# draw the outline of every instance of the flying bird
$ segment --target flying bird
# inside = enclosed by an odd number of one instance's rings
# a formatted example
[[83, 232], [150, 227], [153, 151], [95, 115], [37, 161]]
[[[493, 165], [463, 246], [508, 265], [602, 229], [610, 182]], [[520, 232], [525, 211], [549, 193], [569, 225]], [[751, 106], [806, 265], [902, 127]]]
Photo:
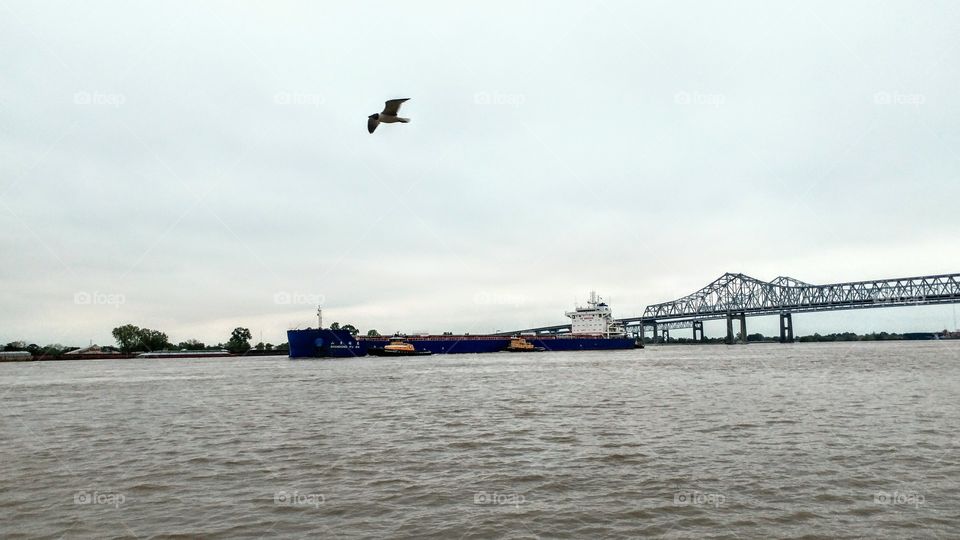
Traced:
[[368, 117], [368, 131], [372, 134], [380, 123], [396, 123], [394, 122], [408, 123], [410, 119], [397, 116], [401, 104], [411, 98], [402, 98], [400, 99], [392, 99], [385, 102], [385, 107], [381, 113], [374, 113]]

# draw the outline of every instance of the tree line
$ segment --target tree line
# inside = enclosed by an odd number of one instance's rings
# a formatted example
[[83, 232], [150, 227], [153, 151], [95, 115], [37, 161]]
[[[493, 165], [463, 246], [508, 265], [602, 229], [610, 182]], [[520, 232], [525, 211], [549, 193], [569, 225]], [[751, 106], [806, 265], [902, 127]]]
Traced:
[[[168, 350], [183, 351], [195, 351], [226, 350], [235, 354], [241, 354], [250, 350], [287, 352], [289, 348], [287, 343], [276, 345], [260, 342], [251, 346], [252, 334], [248, 328], [238, 327], [234, 329], [226, 342], [209, 345], [195, 339], [189, 339], [175, 344], [170, 341], [168, 335], [161, 331], [128, 324], [112, 329], [112, 333], [117, 345], [100, 347], [103, 351], [127, 353], [152, 352]], [[28, 351], [34, 356], [57, 356], [80, 349], [80, 347], [53, 344], [42, 346], [22, 341], [16, 341], [5, 344], [3, 351]]]
[[[287, 343], [277, 344], [259, 342], [251, 346], [252, 333], [248, 328], [238, 327], [232, 331], [227, 341], [214, 344], [206, 344], [196, 339], [190, 339], [174, 344], [165, 332], [147, 328], [142, 328], [132, 324], [127, 324], [112, 329], [112, 335], [116, 341], [116, 346], [104, 346], [100, 348], [106, 352], [119, 352], [127, 354], [143, 352], [170, 351], [199, 351], [226, 350], [235, 354], [241, 354], [251, 350], [285, 353], [290, 349]], [[81, 347], [52, 344], [41, 346], [23, 341], [13, 341], [2, 347], [2, 351], [28, 351], [34, 356], [59, 356], [69, 352], [81, 349]], [[354, 325], [335, 322], [330, 325], [330, 330], [346, 330], [356, 337], [361, 332]], [[370, 337], [380, 337], [378, 330], [372, 329], [365, 334]]]
[[119, 350], [126, 353], [171, 350], [199, 351], [204, 350], [226, 350], [235, 354], [242, 354], [252, 349], [285, 351], [289, 348], [286, 343], [276, 346], [270, 343], [260, 342], [251, 347], [252, 332], [247, 328], [238, 327], [233, 330], [228, 340], [214, 345], [207, 345], [197, 339], [190, 339], [175, 345], [171, 343], [165, 333], [147, 328], [140, 328], [130, 323], [113, 329], [112, 334], [116, 340]]
[[[342, 325], [338, 322], [333, 322], [328, 329], [333, 330], [343, 330], [348, 331], [354, 336], [358, 336], [361, 331], [351, 324], [346, 324]], [[377, 330], [371, 329], [365, 334], [369, 337], [380, 337], [381, 335]]]
[[[842, 332], [823, 335], [817, 333], [810, 335], [796, 337], [794, 341], [805, 343], [812, 342], [879, 341], [900, 340], [905, 339], [904, 335], [896, 333], [876, 332], [861, 335], [851, 332]], [[722, 344], [726, 342], [726, 337], [709, 337], [700, 341], [687, 337], [669, 337], [666, 341], [662, 336], [657, 339], [661, 342], [683, 344], [697, 344], [701, 343], [716, 344]], [[747, 342], [779, 342], [779, 336], [766, 336], [761, 333], [747, 334]], [[653, 343], [653, 338], [644, 336], [644, 343]], [[737, 331], [735, 341], [741, 341], [742, 334]]]

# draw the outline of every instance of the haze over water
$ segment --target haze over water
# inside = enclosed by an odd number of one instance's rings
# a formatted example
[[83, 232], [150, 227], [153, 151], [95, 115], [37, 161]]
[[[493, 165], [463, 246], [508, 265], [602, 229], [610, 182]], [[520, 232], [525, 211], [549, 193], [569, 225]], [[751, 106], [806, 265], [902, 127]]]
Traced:
[[285, 358], [86, 361], [0, 364], [0, 536], [49, 538], [207, 536], [211, 537], [426, 538], [615, 538], [643, 536], [675, 538], [872, 537], [960, 537], [960, 512], [957, 404], [960, 400], [960, 341], [927, 342], [676, 347], [660, 346], [637, 351], [443, 356], [421, 358], [291, 361]]

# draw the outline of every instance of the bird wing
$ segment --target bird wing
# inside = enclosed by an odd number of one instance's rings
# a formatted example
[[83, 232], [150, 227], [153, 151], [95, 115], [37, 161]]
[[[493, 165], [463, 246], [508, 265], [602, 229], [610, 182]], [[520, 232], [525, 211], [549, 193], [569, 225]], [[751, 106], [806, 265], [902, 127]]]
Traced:
[[374, 117], [370, 117], [372, 118], [368, 118], [368, 124], [367, 122], [368, 132], [372, 134], [375, 130], [379, 124], [379, 120]]
[[385, 102], [385, 107], [382, 114], [393, 116], [397, 115], [399, 111], [401, 104], [411, 98], [401, 98], [399, 99], [395, 99], [389, 100]]

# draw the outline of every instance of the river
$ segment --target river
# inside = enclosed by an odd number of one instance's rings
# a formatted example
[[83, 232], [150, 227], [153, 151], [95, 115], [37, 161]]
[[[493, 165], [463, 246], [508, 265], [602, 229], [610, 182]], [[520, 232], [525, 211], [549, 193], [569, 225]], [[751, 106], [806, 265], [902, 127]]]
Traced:
[[739, 538], [958, 538], [960, 529], [960, 341], [733, 345], [729, 346], [660, 346], [631, 351], [431, 356], [405, 359], [289, 360], [283, 357], [45, 362], [0, 364], [0, 536], [12, 538], [188, 537], [233, 538], [288, 537], [339, 538], [567, 538], [692, 537]]

